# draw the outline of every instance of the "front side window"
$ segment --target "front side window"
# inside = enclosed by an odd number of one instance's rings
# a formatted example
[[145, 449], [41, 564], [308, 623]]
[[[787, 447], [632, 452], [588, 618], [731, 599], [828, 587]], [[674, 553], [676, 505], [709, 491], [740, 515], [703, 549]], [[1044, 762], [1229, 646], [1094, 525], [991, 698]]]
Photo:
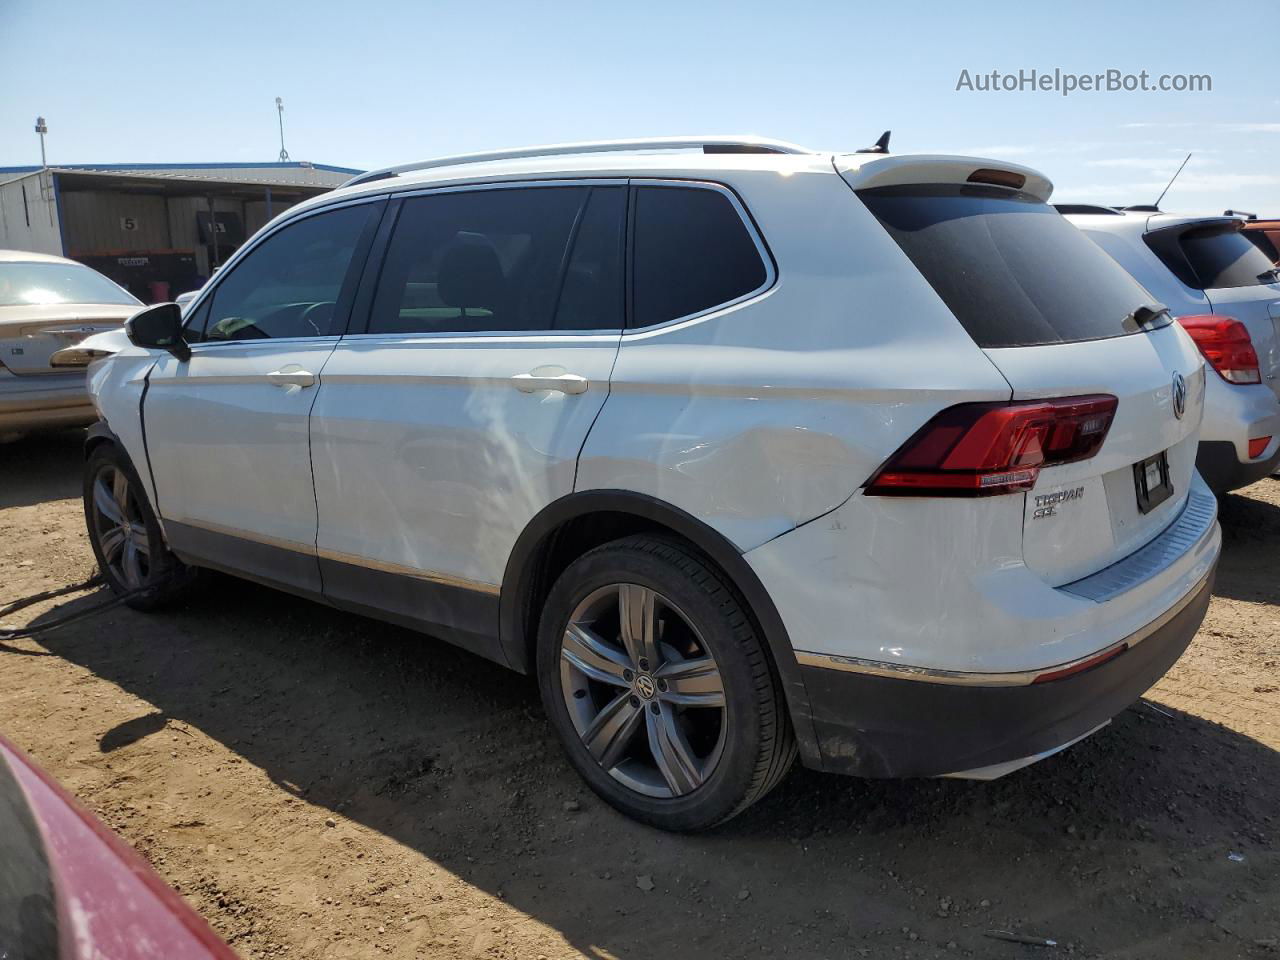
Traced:
[[206, 317], [202, 308], [198, 315], [203, 322], [204, 339], [214, 341], [328, 336], [340, 333], [336, 307], [353, 255], [378, 204], [359, 204], [307, 217], [274, 233], [246, 254], [217, 285]]
[[725, 194], [717, 190], [690, 187], [642, 186], [635, 191], [633, 239], [633, 326], [642, 327], [686, 317], [737, 300], [760, 289], [769, 277], [762, 256], [736, 208]]
[[40, 262], [19, 261], [0, 263], [0, 306], [67, 304], [84, 304], [141, 305], [139, 301], [100, 273], [86, 266], [74, 263]]

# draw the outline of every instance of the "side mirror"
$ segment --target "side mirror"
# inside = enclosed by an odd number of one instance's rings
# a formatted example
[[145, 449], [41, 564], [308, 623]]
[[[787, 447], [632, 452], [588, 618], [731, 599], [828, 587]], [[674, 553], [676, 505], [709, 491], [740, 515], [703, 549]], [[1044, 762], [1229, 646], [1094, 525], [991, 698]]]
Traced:
[[158, 304], [145, 309], [136, 314], [124, 324], [129, 341], [139, 347], [164, 349], [184, 363], [190, 359], [191, 351], [183, 336], [183, 318], [181, 309], [178, 304], [170, 302]]

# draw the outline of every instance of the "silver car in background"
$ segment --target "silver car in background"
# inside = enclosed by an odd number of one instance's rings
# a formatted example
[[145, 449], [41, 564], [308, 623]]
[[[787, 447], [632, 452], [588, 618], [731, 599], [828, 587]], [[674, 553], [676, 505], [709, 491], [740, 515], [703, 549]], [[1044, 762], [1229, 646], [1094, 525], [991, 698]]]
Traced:
[[103, 275], [80, 263], [60, 257], [26, 251], [0, 250], [0, 440], [32, 430], [89, 424], [98, 418], [87, 395], [84, 368], [61, 369], [51, 366], [52, 355], [96, 333], [118, 328], [143, 306], [139, 300]]
[[1114, 208], [1060, 203], [1056, 208], [1139, 281], [1190, 334], [1211, 367], [1206, 387], [1205, 411], [1196, 465], [1205, 482], [1219, 495], [1258, 481], [1280, 468], [1280, 270], [1242, 231], [1246, 221], [1236, 216], [1213, 217], [1172, 215], [1150, 207]]

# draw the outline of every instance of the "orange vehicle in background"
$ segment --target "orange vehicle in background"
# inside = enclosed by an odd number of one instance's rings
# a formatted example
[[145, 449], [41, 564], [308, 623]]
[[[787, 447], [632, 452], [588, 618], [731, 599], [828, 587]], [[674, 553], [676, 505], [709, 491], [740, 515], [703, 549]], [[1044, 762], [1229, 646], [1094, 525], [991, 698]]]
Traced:
[[1243, 230], [1246, 236], [1274, 262], [1280, 265], [1280, 219], [1258, 219], [1257, 215], [1240, 211], [1228, 210], [1224, 214], [1243, 217], [1246, 221]]
[[1280, 264], [1280, 219], [1275, 220], [1261, 220], [1248, 222], [1244, 228], [1245, 234], [1276, 263]]

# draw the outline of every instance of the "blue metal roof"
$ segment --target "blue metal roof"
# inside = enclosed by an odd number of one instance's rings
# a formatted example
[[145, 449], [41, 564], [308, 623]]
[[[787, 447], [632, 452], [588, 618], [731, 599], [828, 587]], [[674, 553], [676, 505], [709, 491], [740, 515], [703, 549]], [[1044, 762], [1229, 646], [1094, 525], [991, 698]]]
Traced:
[[[57, 171], [103, 171], [148, 170], [253, 169], [310, 169], [355, 175], [366, 171], [358, 169], [318, 163], [300, 162], [201, 162], [197, 163], [118, 163], [96, 164], [50, 164], [49, 169]], [[44, 168], [38, 165], [0, 167], [0, 174], [16, 174], [36, 172]]]

